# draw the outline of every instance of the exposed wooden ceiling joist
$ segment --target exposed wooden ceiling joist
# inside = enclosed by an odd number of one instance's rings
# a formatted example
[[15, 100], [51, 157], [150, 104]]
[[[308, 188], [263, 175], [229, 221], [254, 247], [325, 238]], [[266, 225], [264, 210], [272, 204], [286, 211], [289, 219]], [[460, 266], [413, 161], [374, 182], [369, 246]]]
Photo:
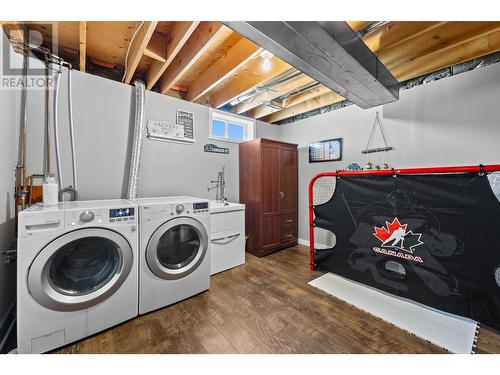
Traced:
[[306, 101], [327, 93], [331, 91], [326, 87], [322, 85], [318, 85], [306, 90], [299, 94], [288, 97], [283, 100], [282, 105], [286, 108], [302, 103]]
[[281, 96], [286, 94], [298, 88], [303, 87], [315, 81], [313, 79], [303, 74], [299, 74], [293, 78], [272, 86], [271, 90], [259, 94], [246, 101], [239, 104], [234, 107], [234, 113], [241, 114], [261, 105], [265, 101], [274, 99]]
[[346, 21], [349, 26], [355, 31], [359, 30], [372, 22], [373, 21]]
[[362, 41], [374, 52], [378, 52], [381, 50], [403, 44], [410, 39], [415, 38], [422, 34], [442, 25], [447, 22], [416, 21], [414, 22], [391, 22], [386, 26], [364, 36]]
[[159, 87], [159, 91], [163, 93], [167, 92], [189, 69], [203, 54], [205, 50], [209, 48], [211, 42], [217, 38], [217, 34], [221, 31], [223, 25], [219, 22], [201, 22], [172, 62], [160, 78]]
[[198, 99], [214, 88], [237, 71], [251, 60], [259, 56], [262, 49], [245, 38], [241, 38], [231, 49], [214, 64], [194, 82], [188, 89], [187, 100], [194, 101]]
[[124, 83], [130, 83], [137, 67], [142, 57], [152, 35], [159, 21], [146, 21], [141, 23], [138, 30], [136, 32], [135, 37], [130, 43], [128, 54], [125, 65], [125, 74], [123, 80]]
[[85, 72], [86, 68], [86, 42], [87, 34], [86, 30], [87, 26], [86, 21], [80, 21], [79, 24], [79, 70], [83, 72]]
[[[189, 39], [200, 23], [199, 21], [187, 22], [176, 22], [171, 26], [169, 37], [164, 48], [165, 54], [165, 61], [154, 61], [146, 74], [146, 86], [149, 90], [153, 87], [176, 57], [179, 52]], [[159, 46], [151, 47], [151, 50], [156, 49], [155, 53], [162, 54], [162, 52], [158, 50]]]
[[[317, 97], [324, 94], [331, 92], [331, 90], [322, 85], [318, 84], [297, 94], [291, 96], [282, 100], [281, 105], [283, 109], [305, 102], [309, 100]], [[257, 119], [259, 119], [273, 113], [280, 111], [280, 109], [269, 106], [263, 104], [253, 109], [247, 113], [248, 116]]]
[[407, 63], [394, 68], [392, 70], [396, 77], [401, 81], [409, 79], [428, 73], [465, 61], [480, 57], [494, 52], [500, 50], [500, 31], [496, 31], [479, 38], [473, 39], [461, 44], [453, 44], [446, 48], [434, 51], [426, 55], [421, 56]]
[[490, 33], [500, 30], [500, 22], [493, 22], [489, 23], [479, 22], [468, 22], [461, 25], [446, 23], [421, 34], [409, 40], [403, 45], [399, 44], [395, 46], [391, 46], [379, 51], [379, 57], [386, 67], [390, 69], [411, 62], [417, 58], [431, 54], [437, 51], [443, 51], [448, 50], [456, 46], [481, 37]]
[[163, 63], [166, 61], [167, 55], [167, 46], [168, 40], [167, 36], [163, 34], [158, 32], [154, 32], [145, 50], [144, 51], [144, 55], [152, 58]]
[[23, 24], [19, 22], [15, 21], [0, 21], [0, 25], [3, 29], [5, 33], [10, 37], [8, 38], [13, 38], [20, 42], [24, 42], [24, 37]]
[[316, 109], [338, 102], [342, 101], [345, 99], [338, 94], [331, 91], [321, 95], [309, 100], [303, 102], [289, 107], [277, 112], [271, 114], [261, 119], [266, 122], [272, 123], [294, 116]]
[[210, 106], [214, 108], [218, 108], [226, 104], [248, 92], [267, 81], [292, 68], [287, 64], [274, 56], [271, 60], [271, 67], [269, 71], [262, 71], [260, 66], [261, 62], [257, 59], [250, 61], [244, 69], [239, 71], [228, 84], [224, 83], [221, 88], [215, 91], [209, 95]]

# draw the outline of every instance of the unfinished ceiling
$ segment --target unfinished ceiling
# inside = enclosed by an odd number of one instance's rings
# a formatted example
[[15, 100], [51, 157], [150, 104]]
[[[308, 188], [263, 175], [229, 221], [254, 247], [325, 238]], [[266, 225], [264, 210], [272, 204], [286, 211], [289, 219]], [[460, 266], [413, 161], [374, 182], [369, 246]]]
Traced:
[[[90, 22], [53, 22], [53, 27], [47, 27], [51, 22], [1, 22], [6, 32], [13, 37], [21, 38], [23, 34], [19, 30], [23, 28], [40, 32], [46, 47], [57, 45], [57, 53], [82, 71], [129, 83], [138, 78], [144, 80], [148, 89], [272, 123], [344, 100], [340, 95], [317, 83], [311, 78], [296, 70], [275, 56], [262, 56], [263, 49], [218, 22], [201, 21]], [[349, 26], [357, 32], [369, 49], [375, 53], [391, 73], [400, 82], [500, 50], [500, 22], [451, 22], [425, 21], [413, 22], [363, 21], [349, 21]]]

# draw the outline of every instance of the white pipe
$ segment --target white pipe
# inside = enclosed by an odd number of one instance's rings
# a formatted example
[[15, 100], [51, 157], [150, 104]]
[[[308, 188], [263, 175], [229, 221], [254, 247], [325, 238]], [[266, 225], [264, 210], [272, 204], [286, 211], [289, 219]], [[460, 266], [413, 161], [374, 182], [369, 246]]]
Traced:
[[58, 174], [58, 182], [59, 190], [62, 190], [62, 170], [61, 163], [59, 139], [58, 116], [58, 105], [59, 93], [60, 79], [62, 72], [60, 66], [55, 78], [55, 82], [53, 108], [54, 135], [56, 161]]
[[73, 179], [73, 188], [78, 191], [77, 178], [76, 155], [74, 135], [73, 115], [72, 96], [72, 76], [71, 74], [72, 68], [68, 68], [68, 101], [69, 121], [70, 131], [71, 153], [72, 157]]

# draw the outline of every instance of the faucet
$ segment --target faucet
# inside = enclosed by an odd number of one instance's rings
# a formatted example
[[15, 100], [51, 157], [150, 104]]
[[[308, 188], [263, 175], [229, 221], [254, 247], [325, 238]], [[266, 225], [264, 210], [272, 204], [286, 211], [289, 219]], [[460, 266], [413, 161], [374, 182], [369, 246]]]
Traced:
[[225, 179], [225, 166], [223, 166], [221, 170], [221, 171], [218, 172], [218, 175], [216, 180], [211, 180], [210, 183], [215, 185], [207, 187], [207, 191], [212, 191], [210, 190], [216, 189], [216, 202], [219, 203], [224, 203], [224, 205], [229, 205], [226, 198], [225, 191], [226, 184]]

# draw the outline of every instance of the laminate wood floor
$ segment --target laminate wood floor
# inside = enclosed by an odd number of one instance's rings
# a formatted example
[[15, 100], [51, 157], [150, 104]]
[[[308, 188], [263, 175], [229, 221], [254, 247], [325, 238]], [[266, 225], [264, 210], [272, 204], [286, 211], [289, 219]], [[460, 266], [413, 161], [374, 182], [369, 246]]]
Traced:
[[[247, 253], [245, 265], [219, 274], [212, 277], [210, 290], [181, 302], [134, 319], [59, 350], [55, 353], [444, 353], [444, 350], [308, 285], [309, 281], [322, 274], [308, 270], [308, 248], [300, 245], [259, 259]], [[500, 353], [500, 333], [481, 327], [477, 346], [477, 353]]]

